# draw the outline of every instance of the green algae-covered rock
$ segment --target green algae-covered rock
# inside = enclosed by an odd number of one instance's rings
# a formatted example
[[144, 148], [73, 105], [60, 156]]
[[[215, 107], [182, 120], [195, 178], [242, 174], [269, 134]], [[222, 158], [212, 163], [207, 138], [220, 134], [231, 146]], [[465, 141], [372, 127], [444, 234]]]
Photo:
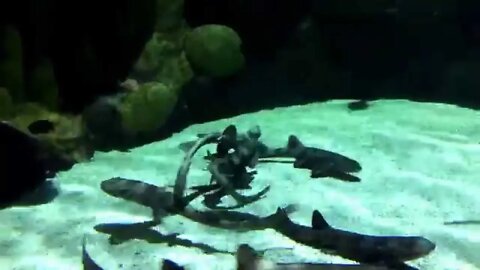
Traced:
[[143, 133], [147, 133], [155, 131], [163, 125], [170, 115], [177, 101], [177, 95], [173, 89], [161, 83], [155, 82], [150, 82], [139, 86], [139, 88], [135, 91], [130, 92], [124, 99], [120, 107], [120, 111], [122, 116], [123, 124], [126, 131], [134, 134]]
[[210, 24], [201, 26], [194, 29], [186, 35], [184, 42], [185, 50], [187, 58], [194, 69], [206, 75], [216, 77], [223, 77], [232, 75], [239, 71], [244, 66], [245, 60], [241, 50], [241, 40], [237, 33], [232, 29], [226, 26]]
[[193, 77], [193, 72], [180, 44], [180, 41], [184, 31], [180, 29], [176, 32], [167, 34], [161, 33], [154, 33], [152, 37], [147, 43], [130, 76], [141, 81], [158, 81], [168, 85], [177, 91]]
[[0, 87], [0, 120], [3, 120], [8, 119], [12, 116], [13, 112], [13, 102], [11, 97], [7, 89], [5, 88]]

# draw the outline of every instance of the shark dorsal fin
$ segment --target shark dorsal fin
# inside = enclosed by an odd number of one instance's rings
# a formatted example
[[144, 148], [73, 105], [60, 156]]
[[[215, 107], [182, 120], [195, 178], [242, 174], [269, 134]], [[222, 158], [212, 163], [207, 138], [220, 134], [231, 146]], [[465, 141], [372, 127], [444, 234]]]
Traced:
[[311, 225], [313, 229], [318, 229], [318, 230], [330, 228], [330, 226], [318, 210], [314, 210], [312, 216], [312, 218]]
[[161, 270], [184, 270], [185, 268], [179, 265], [171, 260], [167, 259], [163, 259], [162, 267]]
[[237, 130], [235, 125], [230, 125], [226, 127], [223, 132], [223, 136], [229, 139], [230, 140], [236, 141], [237, 135]]
[[287, 148], [290, 149], [298, 149], [299, 147], [303, 147], [303, 145], [302, 143], [297, 136], [293, 135], [290, 135], [288, 139]]

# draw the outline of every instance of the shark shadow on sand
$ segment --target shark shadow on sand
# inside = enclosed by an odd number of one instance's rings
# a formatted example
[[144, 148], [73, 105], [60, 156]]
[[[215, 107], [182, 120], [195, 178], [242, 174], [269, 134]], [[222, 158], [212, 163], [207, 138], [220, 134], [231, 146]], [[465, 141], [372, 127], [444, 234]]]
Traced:
[[201, 250], [206, 254], [219, 253], [225, 253], [232, 254], [229, 252], [220, 250], [203, 243], [196, 243], [186, 239], [179, 238], [177, 233], [165, 235], [151, 228], [156, 225], [150, 221], [145, 222], [135, 223], [130, 224], [124, 223], [105, 223], [96, 225], [94, 229], [98, 232], [110, 235], [109, 236], [109, 243], [112, 245], [118, 245], [130, 240], [136, 239], [137, 240], [142, 240], [152, 244], [156, 244], [165, 243], [169, 246], [182, 246], [192, 248], [197, 248]]

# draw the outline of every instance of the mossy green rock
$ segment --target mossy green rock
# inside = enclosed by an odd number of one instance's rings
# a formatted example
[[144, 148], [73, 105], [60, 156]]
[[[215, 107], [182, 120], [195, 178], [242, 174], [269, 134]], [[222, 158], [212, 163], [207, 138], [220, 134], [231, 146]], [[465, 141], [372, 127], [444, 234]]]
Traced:
[[168, 118], [173, 110], [177, 101], [177, 95], [173, 89], [161, 83], [153, 82], [142, 84], [136, 91], [130, 92], [124, 99], [120, 106], [120, 110], [122, 117], [123, 125], [127, 132], [135, 134], [153, 132], [162, 126]]
[[8, 119], [12, 116], [14, 108], [13, 105], [12, 99], [9, 94], [8, 90], [5, 88], [0, 87], [0, 120], [3, 120]]
[[130, 76], [141, 81], [159, 81], [173, 88], [177, 91], [193, 77], [193, 72], [187, 59], [186, 58], [180, 41], [182, 36], [183, 30], [179, 30], [173, 34], [154, 33], [152, 37], [147, 43]]
[[245, 60], [241, 50], [241, 39], [235, 31], [227, 26], [210, 24], [212, 25], [204, 25], [196, 28], [186, 35], [184, 43], [187, 58], [195, 70], [206, 75], [216, 77], [223, 77], [232, 75], [242, 69], [245, 63]]

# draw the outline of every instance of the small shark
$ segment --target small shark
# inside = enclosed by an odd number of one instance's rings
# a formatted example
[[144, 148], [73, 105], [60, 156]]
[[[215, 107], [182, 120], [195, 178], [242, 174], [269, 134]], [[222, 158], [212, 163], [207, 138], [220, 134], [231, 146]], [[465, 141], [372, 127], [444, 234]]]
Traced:
[[317, 148], [305, 146], [296, 136], [290, 135], [288, 139], [287, 150], [290, 155], [295, 158], [294, 167], [295, 168], [311, 169], [311, 178], [327, 177], [331, 177], [350, 182], [359, 182], [360, 178], [350, 174], [361, 170], [361, 165], [357, 161], [337, 153]]
[[[299, 243], [351, 260], [366, 264], [387, 266], [396, 269], [416, 269], [403, 263], [405, 261], [413, 260], [427, 255], [435, 249], [435, 244], [425, 238], [416, 236], [378, 236], [368, 235], [337, 229], [330, 226], [325, 220], [319, 211], [315, 210], [312, 215], [312, 223], [311, 227], [300, 225], [295, 223], [285, 214], [283, 219], [277, 219], [278, 223], [272, 227], [282, 234]], [[282, 210], [278, 208], [277, 213], [281, 215]]]
[[154, 221], [158, 224], [164, 216], [176, 213], [182, 209], [190, 202], [208, 190], [207, 188], [202, 190], [193, 192], [189, 195], [185, 196], [181, 199], [182, 205], [176, 205], [177, 201], [174, 198], [174, 194], [165, 188], [157, 186], [137, 180], [128, 179], [119, 177], [115, 177], [110, 179], [102, 181], [100, 185], [101, 190], [113, 197], [120, 198], [129, 201], [131, 201], [146, 207], [151, 208]]
[[[255, 215], [236, 211], [218, 210], [211, 210], [201, 211], [187, 205], [190, 201], [202, 194], [203, 190], [194, 192], [183, 199], [185, 205], [179, 208], [175, 206], [174, 194], [161, 187], [160, 187], [140, 181], [116, 177], [102, 182], [100, 186], [103, 191], [111, 196], [133, 202], [151, 208], [153, 213], [153, 220], [152, 224], [159, 224], [163, 216], [174, 214], [178, 214], [193, 221], [209, 226], [228, 229], [241, 230], [257, 230], [267, 228], [272, 224], [276, 223], [276, 219], [284, 217], [275, 213], [265, 217], [259, 217]], [[288, 205], [284, 210], [283, 215], [297, 210], [296, 205]]]

